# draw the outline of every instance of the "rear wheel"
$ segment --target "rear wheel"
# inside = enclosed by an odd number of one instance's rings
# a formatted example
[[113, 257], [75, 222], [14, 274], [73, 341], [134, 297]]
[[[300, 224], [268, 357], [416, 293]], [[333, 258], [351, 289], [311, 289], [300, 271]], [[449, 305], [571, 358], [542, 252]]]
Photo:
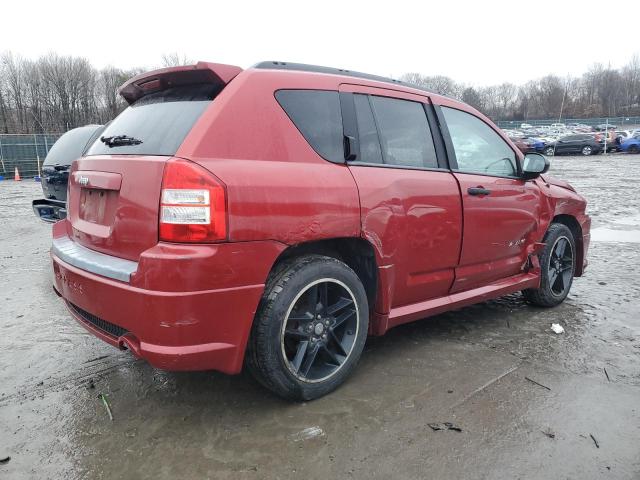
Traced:
[[593, 150], [591, 146], [587, 145], [583, 147], [582, 147], [581, 151], [582, 155], [587, 156], [591, 155], [593, 152]]
[[334, 258], [316, 255], [307, 255], [289, 262], [268, 282], [252, 330], [247, 356], [247, 366], [255, 378], [263, 385], [281, 397], [294, 400], [311, 400], [327, 394], [339, 386], [355, 367], [364, 347], [368, 328], [368, 304], [364, 288], [357, 275], [345, 264]]
[[546, 147], [544, 150], [544, 155], [549, 156], [553, 156], [555, 152], [554, 148], [552, 147]]
[[640, 152], [640, 147], [637, 145], [632, 145], [628, 148], [628, 152], [634, 154], [636, 154]]
[[523, 293], [527, 301], [535, 305], [546, 307], [555, 306], [563, 302], [570, 290], [575, 270], [575, 240], [569, 228], [562, 224], [554, 223], [549, 228], [544, 239], [545, 247], [539, 257], [541, 269], [541, 280], [539, 288], [524, 290]]

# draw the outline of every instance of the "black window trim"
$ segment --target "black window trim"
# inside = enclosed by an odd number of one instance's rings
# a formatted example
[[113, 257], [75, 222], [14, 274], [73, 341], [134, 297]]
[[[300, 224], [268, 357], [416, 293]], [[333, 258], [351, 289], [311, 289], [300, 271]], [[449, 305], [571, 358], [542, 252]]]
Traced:
[[499, 136], [514, 154], [516, 161], [516, 165], [517, 175], [503, 175], [479, 172], [469, 172], [461, 170], [458, 167], [455, 151], [451, 137], [442, 109], [441, 105], [433, 104], [443, 138], [449, 161], [450, 170], [455, 173], [502, 178], [523, 180], [522, 173], [522, 168], [520, 159], [517, 153], [500, 135], [492, 126], [481, 118], [465, 110], [447, 105], [446, 108], [450, 108], [470, 115], [484, 123]]
[[348, 136], [354, 139], [354, 144], [353, 146], [355, 151], [350, 153], [355, 153], [356, 159], [360, 157], [360, 146], [356, 115], [354, 98], [352, 94], [345, 92], [339, 92], [339, 96], [343, 128], [344, 143], [343, 147], [344, 151], [344, 155], [346, 158], [347, 152], [346, 144]]
[[[343, 130], [345, 135], [351, 135], [355, 136], [357, 147], [357, 155], [356, 160], [346, 162], [350, 166], [392, 168], [406, 170], [450, 172], [445, 146], [442, 140], [440, 128], [436, 121], [436, 117], [432, 110], [433, 106], [429, 98], [428, 103], [393, 96], [377, 95], [382, 97], [421, 103], [426, 116], [435, 150], [438, 167], [422, 167], [399, 165], [384, 163], [386, 159], [385, 149], [383, 148], [378, 121], [375, 110], [371, 104], [371, 96], [376, 96], [368, 93], [350, 92], [340, 92], [341, 100], [341, 107], [347, 111], [342, 113], [343, 123]], [[383, 163], [365, 162], [357, 160], [360, 156], [360, 144], [356, 121], [354, 94], [366, 96], [370, 106], [377, 132], [378, 140], [380, 144]]]

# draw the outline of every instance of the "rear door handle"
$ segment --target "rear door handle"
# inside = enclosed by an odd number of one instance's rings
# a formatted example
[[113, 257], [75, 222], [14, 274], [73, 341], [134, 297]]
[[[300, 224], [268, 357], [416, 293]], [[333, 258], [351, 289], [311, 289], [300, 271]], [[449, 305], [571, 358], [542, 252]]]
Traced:
[[481, 186], [477, 186], [479, 187], [472, 187], [468, 188], [468, 194], [475, 196], [487, 195], [491, 195], [491, 191]]

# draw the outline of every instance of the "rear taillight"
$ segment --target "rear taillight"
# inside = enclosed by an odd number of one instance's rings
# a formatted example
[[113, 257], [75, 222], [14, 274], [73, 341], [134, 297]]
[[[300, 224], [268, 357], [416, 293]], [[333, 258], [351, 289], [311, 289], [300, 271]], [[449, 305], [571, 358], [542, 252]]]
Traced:
[[226, 210], [225, 189], [221, 182], [212, 174], [203, 168], [189, 161], [180, 159], [172, 159], [167, 162], [164, 171], [160, 204], [159, 225], [159, 235], [161, 241], [198, 243], [217, 242], [225, 240], [227, 235], [226, 222]]

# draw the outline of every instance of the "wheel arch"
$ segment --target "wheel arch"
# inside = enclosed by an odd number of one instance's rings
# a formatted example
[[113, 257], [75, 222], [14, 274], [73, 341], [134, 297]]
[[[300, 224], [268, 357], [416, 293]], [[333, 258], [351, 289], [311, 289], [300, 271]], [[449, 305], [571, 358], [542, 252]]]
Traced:
[[290, 246], [280, 253], [271, 269], [270, 275], [278, 272], [278, 267], [288, 260], [299, 256], [313, 254], [322, 255], [335, 258], [345, 263], [358, 275], [364, 287], [367, 297], [370, 312], [374, 311], [376, 302], [378, 286], [378, 267], [375, 250], [372, 244], [364, 239], [356, 237], [340, 237], [300, 243]]
[[576, 248], [576, 267], [574, 276], [579, 277], [583, 275], [584, 255], [584, 248], [582, 228], [579, 222], [574, 216], [567, 214], [558, 214], [553, 218], [552, 223], [559, 223], [568, 227], [573, 235]]

